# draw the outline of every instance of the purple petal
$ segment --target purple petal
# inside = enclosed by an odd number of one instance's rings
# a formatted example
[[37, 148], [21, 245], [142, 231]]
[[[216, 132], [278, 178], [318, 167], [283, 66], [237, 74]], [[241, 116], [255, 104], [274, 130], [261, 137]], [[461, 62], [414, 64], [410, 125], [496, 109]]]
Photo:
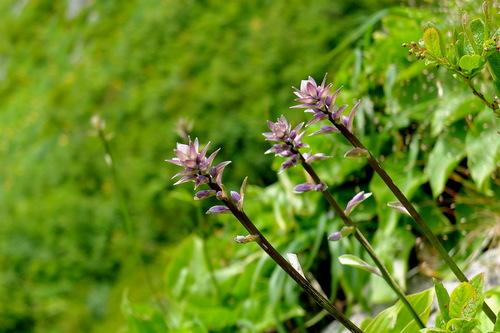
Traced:
[[196, 179], [197, 176], [195, 175], [186, 175], [175, 183], [172, 185], [177, 185], [183, 183]]
[[218, 149], [210, 155], [206, 162], [205, 161], [207, 169], [209, 167], [210, 167], [213, 162], [213, 161], [215, 157], [221, 149], [220, 147], [219, 149]]
[[196, 175], [195, 185], [194, 189], [196, 189], [201, 186], [201, 185], [206, 184], [209, 182], [209, 178], [207, 176], [201, 175]]
[[241, 199], [241, 197], [239, 193], [235, 191], [230, 191], [231, 197], [232, 197], [234, 201], [239, 202]]
[[220, 214], [231, 213], [231, 212], [228, 208], [224, 206], [218, 205], [219, 206], [214, 206], [209, 209], [206, 213], [207, 214]]
[[347, 117], [347, 121], [344, 121], [344, 125], [346, 126], [349, 131], [352, 131], [352, 126], [354, 118], [357, 108], [359, 105], [361, 100], [358, 100], [358, 101], [352, 109], [350, 113], [348, 119]]
[[306, 127], [310, 125], [326, 118], [328, 118], [328, 114], [325, 114], [321, 112], [315, 112], [314, 116], [313, 117], [306, 125]]
[[310, 153], [304, 154], [304, 156], [307, 163], [311, 163], [318, 160], [323, 160], [331, 158], [333, 156], [327, 156], [323, 153], [318, 153], [311, 156]]
[[172, 160], [168, 160], [168, 159], [164, 161], [180, 166], [184, 166], [182, 162], [182, 160], [181, 162], [178, 158], [174, 158]]
[[328, 240], [331, 241], [337, 241], [343, 238], [342, 237], [342, 236], [340, 231], [338, 231], [328, 236]]
[[185, 170], [178, 173], [173, 176], [172, 179], [177, 177], [182, 176], [193, 174], [196, 174], [197, 172], [197, 170], [190, 168], [186, 168]]
[[338, 90], [334, 92], [334, 93], [329, 99], [328, 103], [328, 108], [331, 109], [333, 108], [338, 95], [342, 89], [343, 87], [341, 86]]
[[352, 210], [358, 205], [372, 195], [372, 193], [366, 193], [363, 191], [362, 191], [357, 194], [349, 201], [345, 210], [344, 209], [344, 214], [349, 215]]
[[313, 190], [315, 189], [316, 185], [315, 183], [308, 182], [306, 183], [300, 184], [296, 186], [295, 187], [293, 191], [295, 193], [302, 193]]
[[207, 198], [208, 198], [215, 195], [216, 193], [216, 191], [214, 190], [204, 190], [197, 192], [195, 195], [194, 200], [201, 200]]
[[335, 132], [339, 132], [339, 130], [334, 126], [322, 126], [321, 130], [313, 133], [308, 135], [310, 136], [321, 135], [323, 134]]
[[332, 113], [332, 118], [336, 120], [340, 118], [342, 112], [346, 109], [348, 105], [346, 104], [345, 104], [341, 106]]

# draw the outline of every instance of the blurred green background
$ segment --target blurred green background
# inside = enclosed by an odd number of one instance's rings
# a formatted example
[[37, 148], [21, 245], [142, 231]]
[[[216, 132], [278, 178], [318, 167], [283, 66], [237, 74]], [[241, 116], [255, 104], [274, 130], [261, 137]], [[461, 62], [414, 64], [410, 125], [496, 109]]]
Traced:
[[[370, 304], [393, 301], [384, 288], [367, 287], [370, 276], [339, 265], [335, 256], [348, 252], [363, 256], [356, 243], [326, 244], [325, 235], [337, 229], [339, 222], [329, 216], [324, 201], [313, 195], [295, 196], [289, 191], [305, 177], [297, 168], [277, 178], [280, 161], [262, 153], [270, 147], [260, 134], [267, 130], [266, 122], [285, 114], [292, 123], [308, 120], [300, 110], [290, 110], [294, 97], [291, 88], [310, 75], [320, 81], [326, 72], [334, 87], [345, 86], [339, 101], [352, 105], [362, 99], [355, 127], [362, 140], [381, 157], [384, 165], [418, 206], [461, 261], [495, 241], [488, 226], [499, 224], [498, 149], [494, 116], [444, 70], [429, 69], [409, 56], [400, 44], [421, 38], [425, 21], [432, 20], [449, 32], [464, 6], [473, 15], [480, 15], [479, 2], [446, 3], [391, 0], [302, 1], [76, 0], [2, 0], [0, 8], [0, 332], [178, 332], [287, 330], [291, 327], [313, 328], [328, 324], [328, 317], [313, 317], [320, 310], [308, 300], [253, 246], [235, 245], [231, 238], [244, 232], [230, 216], [204, 216], [212, 202], [193, 202], [191, 184], [173, 188], [170, 176], [181, 170], [164, 162], [185, 133], [222, 148], [217, 161], [232, 160], [225, 173], [225, 184], [234, 190], [249, 175], [248, 213], [282, 252], [297, 252], [331, 297], [337, 294], [341, 306], [353, 301], [368, 310]], [[406, 271], [424, 262], [413, 247], [419, 233], [411, 228], [410, 221], [384, 209], [392, 197], [364, 163], [340, 159], [349, 146], [339, 137], [311, 137], [311, 149], [338, 157], [316, 166], [340, 202], [345, 203], [359, 190], [374, 191], [374, 198], [354, 218], [372, 234], [376, 246], [404, 285]], [[117, 179], [106, 163], [103, 143], [94, 132], [89, 120], [96, 114], [104, 118]], [[455, 248], [459, 241], [467, 241], [470, 247]], [[472, 228], [480, 239], [468, 237]]]

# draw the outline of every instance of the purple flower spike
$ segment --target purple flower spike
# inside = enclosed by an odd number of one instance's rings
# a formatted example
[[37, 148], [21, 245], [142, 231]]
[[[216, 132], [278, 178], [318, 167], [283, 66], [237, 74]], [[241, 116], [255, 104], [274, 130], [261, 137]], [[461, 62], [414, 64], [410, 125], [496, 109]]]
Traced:
[[[207, 184], [215, 180], [217, 184], [221, 185], [221, 178], [224, 167], [230, 163], [230, 161], [223, 162], [215, 167], [211, 166], [216, 156], [220, 149], [217, 150], [207, 158], [206, 155], [210, 142], [209, 142], [200, 153], [199, 149], [199, 145], [197, 137], [193, 142], [189, 137], [189, 144], [183, 144], [177, 143], [177, 149], [174, 149], [175, 158], [166, 161], [175, 165], [181, 166], [185, 168], [184, 170], [176, 174], [173, 178], [182, 176], [182, 178], [173, 184], [175, 185], [190, 181], [195, 181], [195, 190], [202, 185]], [[202, 195], [200, 194], [200, 200]]]
[[352, 210], [362, 202], [372, 195], [372, 193], [366, 193], [363, 191], [361, 191], [352, 198], [348, 203], [346, 208], [344, 212], [347, 215], [349, 215]]
[[219, 205], [218, 205], [210, 208], [206, 213], [207, 214], [218, 214], [231, 213], [231, 212], [227, 207]]

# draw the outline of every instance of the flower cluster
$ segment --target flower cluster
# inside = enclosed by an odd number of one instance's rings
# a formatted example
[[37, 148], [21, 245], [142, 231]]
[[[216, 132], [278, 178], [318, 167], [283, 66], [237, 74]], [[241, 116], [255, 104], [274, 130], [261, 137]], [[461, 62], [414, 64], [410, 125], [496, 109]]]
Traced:
[[[226, 166], [232, 162], [226, 161], [221, 163], [214, 167], [211, 166], [215, 157], [220, 150], [220, 148], [213, 153], [207, 158], [206, 155], [210, 142], [205, 146], [203, 150], [199, 153], [199, 145], [197, 137], [193, 143], [189, 137], [189, 144], [183, 144], [177, 143], [177, 149], [173, 149], [176, 157], [171, 160], [165, 160], [168, 162], [185, 168], [184, 171], [175, 174], [172, 178], [183, 176], [181, 179], [174, 184], [175, 185], [190, 181], [195, 181], [195, 189], [204, 184], [207, 184], [215, 179], [215, 182], [220, 185], [223, 171]], [[196, 193], [199, 200], [208, 196], [206, 191], [202, 191], [203, 194]]]
[[[300, 123], [294, 129], [288, 122], [286, 118], [282, 115], [275, 123], [268, 121], [268, 126], [271, 132], [263, 133], [267, 141], [280, 142], [273, 145], [273, 147], [266, 151], [265, 154], [273, 153], [277, 156], [288, 158], [288, 160], [283, 163], [281, 168], [278, 173], [280, 173], [293, 166], [296, 166], [300, 161], [300, 156], [299, 149], [309, 147], [309, 145], [302, 142], [302, 140], [306, 133], [306, 131], [300, 132], [304, 125], [304, 123]], [[326, 159], [331, 157], [322, 153], [314, 154], [310, 152], [302, 155], [302, 156], [307, 163], [313, 162], [313, 161]]]
[[[350, 131], [352, 130], [352, 124], [355, 112], [359, 104], [359, 100], [355, 105], [348, 116], [343, 116], [342, 113], [347, 106], [345, 105], [338, 107], [335, 104], [336, 99], [342, 88], [340, 88], [331, 95], [329, 95], [332, 87], [331, 82], [325, 88], [326, 74], [320, 86], [318, 86], [315, 80], [309, 76], [308, 80], [302, 80], [301, 83], [300, 89], [293, 87], [295, 95], [300, 97], [294, 100], [303, 103], [298, 105], [292, 106], [292, 108], [306, 108], [305, 112], [314, 114], [313, 118], [305, 125], [308, 126], [323, 119], [329, 119], [334, 122], [339, 121]], [[334, 126], [322, 126], [321, 130], [310, 135], [316, 135], [340, 131]]]

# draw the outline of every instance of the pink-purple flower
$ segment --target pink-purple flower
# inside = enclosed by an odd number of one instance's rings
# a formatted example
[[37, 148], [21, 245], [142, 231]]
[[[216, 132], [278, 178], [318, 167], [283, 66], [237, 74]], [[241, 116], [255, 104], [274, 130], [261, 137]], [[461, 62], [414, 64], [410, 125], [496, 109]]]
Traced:
[[[327, 75], [326, 74], [320, 86], [318, 86], [315, 80], [311, 76], [306, 80], [302, 80], [301, 83], [300, 89], [293, 87], [295, 95], [299, 97], [295, 101], [302, 103], [291, 107], [293, 108], [306, 108], [305, 113], [314, 113], [313, 117], [306, 125], [306, 127], [321, 120], [328, 118], [333, 121], [339, 121], [352, 132], [352, 126], [354, 115], [359, 104], [359, 100], [355, 105], [348, 116], [343, 116], [342, 112], [346, 109], [347, 105], [343, 105], [339, 107], [335, 106], [336, 99], [342, 88], [340, 88], [331, 95], [329, 95], [331, 90], [332, 84], [325, 85]], [[323, 126], [320, 131], [310, 134], [311, 136], [340, 131], [334, 126]]]
[[[195, 181], [195, 189], [202, 185], [210, 182], [214, 182], [220, 185], [222, 183], [221, 179], [224, 168], [231, 162], [229, 161], [223, 162], [214, 167], [211, 167], [215, 157], [220, 150], [220, 148], [214, 152], [207, 158], [206, 155], [210, 142], [209, 142], [200, 153], [198, 140], [196, 137], [193, 143], [189, 137], [189, 144], [183, 144], [177, 143], [177, 149], [174, 149], [175, 158], [165, 161], [185, 168], [184, 170], [174, 175], [172, 178], [183, 176], [182, 178], [173, 184], [175, 185], [191, 181]], [[196, 195], [197, 199], [202, 199], [212, 195], [212, 192], [203, 192]]]

